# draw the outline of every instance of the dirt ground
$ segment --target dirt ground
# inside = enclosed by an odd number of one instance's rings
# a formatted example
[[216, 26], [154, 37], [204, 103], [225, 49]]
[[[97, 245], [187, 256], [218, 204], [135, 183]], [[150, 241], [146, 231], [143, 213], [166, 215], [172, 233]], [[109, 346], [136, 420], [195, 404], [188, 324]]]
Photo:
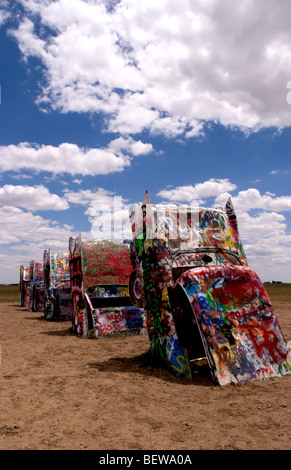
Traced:
[[[148, 352], [149, 345], [147, 335], [109, 338], [99, 340], [78, 338], [70, 332], [70, 322], [58, 323], [47, 322], [41, 313], [33, 313], [12, 303], [0, 303], [0, 344], [1, 348], [0, 381], [0, 450], [7, 450], [200, 450], [291, 450], [290, 415], [291, 407], [290, 394], [291, 376], [222, 387], [214, 386], [207, 376], [199, 376], [194, 380], [178, 379], [166, 371], [157, 368]], [[291, 341], [291, 314], [289, 304], [277, 301], [274, 308], [286, 341]]]

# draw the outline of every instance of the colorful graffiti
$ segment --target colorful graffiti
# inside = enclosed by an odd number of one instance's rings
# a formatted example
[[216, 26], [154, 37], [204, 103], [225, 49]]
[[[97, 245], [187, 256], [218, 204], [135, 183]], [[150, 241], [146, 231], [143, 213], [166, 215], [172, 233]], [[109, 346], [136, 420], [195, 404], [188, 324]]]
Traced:
[[69, 243], [69, 257], [70, 279], [71, 299], [72, 297], [73, 311], [72, 326], [73, 330], [77, 335], [82, 336], [86, 336], [88, 329], [84, 321], [84, 286], [83, 281], [82, 258], [82, 247], [81, 236], [74, 238], [70, 236]]
[[117, 334], [123, 334], [128, 335], [134, 332], [139, 333], [145, 328], [144, 324], [144, 320], [141, 309], [136, 308], [132, 306], [127, 306], [125, 307], [120, 307], [114, 308], [110, 307], [98, 308], [92, 308], [93, 335], [97, 337], [105, 335], [110, 336]]
[[30, 267], [25, 266], [21, 265], [20, 268], [20, 272], [19, 293], [19, 306], [24, 307], [28, 307], [29, 305], [29, 301], [30, 281]]
[[81, 236], [75, 238], [71, 237], [69, 241], [69, 256], [71, 291], [73, 306], [73, 331], [79, 336], [100, 338], [104, 335], [110, 335], [120, 333], [129, 334], [145, 332], [144, 315], [142, 310], [133, 306], [130, 299], [128, 286], [130, 275], [132, 271], [128, 247], [124, 244], [106, 240], [92, 241], [81, 241]]
[[291, 357], [278, 322], [273, 313], [270, 300], [263, 285], [257, 275], [251, 268], [244, 266], [219, 266], [212, 268], [199, 268], [188, 271], [181, 276], [178, 282], [189, 298], [195, 318], [206, 343], [206, 351], [214, 380], [221, 385], [231, 382], [235, 383], [291, 374]]
[[43, 262], [35, 262], [33, 259], [30, 263], [29, 272], [30, 281], [29, 296], [28, 310], [31, 311], [44, 312], [44, 291], [43, 268]]
[[131, 261], [135, 273], [131, 277], [130, 293], [135, 301], [143, 305], [145, 310], [151, 351], [158, 360], [175, 374], [190, 378], [197, 370], [199, 363], [208, 364], [209, 371], [214, 382], [221, 385], [290, 374], [291, 368], [287, 347], [277, 320], [272, 311], [270, 300], [259, 278], [249, 266], [240, 240], [236, 215], [231, 200], [228, 200], [224, 209], [214, 209], [185, 206], [151, 205], [147, 192], [143, 202], [132, 204], [130, 215], [133, 237], [131, 249]]
[[51, 253], [49, 248], [44, 251], [43, 266], [43, 275], [45, 288], [44, 293], [45, 298], [44, 303], [44, 316], [46, 320], [61, 321], [70, 321], [72, 318], [72, 304], [70, 288], [69, 254], [68, 252]]

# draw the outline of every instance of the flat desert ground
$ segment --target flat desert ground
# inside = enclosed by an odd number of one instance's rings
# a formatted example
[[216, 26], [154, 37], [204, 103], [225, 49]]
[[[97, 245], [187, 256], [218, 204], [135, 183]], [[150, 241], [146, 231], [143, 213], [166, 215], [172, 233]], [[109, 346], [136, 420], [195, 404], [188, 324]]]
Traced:
[[[291, 376], [222, 387], [214, 385], [206, 374], [192, 380], [180, 379], [156, 366], [149, 353], [149, 344], [147, 335], [106, 338], [100, 340], [79, 338], [72, 334], [70, 322], [57, 323], [46, 321], [41, 312], [30, 312], [25, 308], [19, 307], [17, 301], [4, 301], [0, 301], [0, 340], [1, 352], [0, 375], [0, 450], [9, 450], [185, 450], [291, 450], [291, 403], [290, 396]], [[291, 283], [287, 294], [270, 296], [286, 342], [290, 345], [291, 335]]]

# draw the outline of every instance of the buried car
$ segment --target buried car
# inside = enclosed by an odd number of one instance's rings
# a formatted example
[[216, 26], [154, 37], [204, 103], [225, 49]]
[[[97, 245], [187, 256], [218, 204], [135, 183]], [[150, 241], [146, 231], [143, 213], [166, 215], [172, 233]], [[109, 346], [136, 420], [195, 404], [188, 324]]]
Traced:
[[51, 253], [50, 249], [44, 250], [43, 263], [44, 293], [44, 317], [46, 320], [61, 321], [72, 321], [72, 302], [70, 288], [69, 254], [69, 251], [65, 252]]
[[131, 257], [134, 270], [131, 276], [130, 287], [133, 302], [144, 307], [146, 313], [151, 353], [176, 375], [191, 378], [201, 369], [201, 364], [209, 372], [214, 383], [222, 385], [286, 375], [291, 373], [291, 357], [277, 319], [274, 315], [269, 297], [260, 279], [248, 263], [240, 240], [236, 215], [230, 197], [224, 208], [207, 208], [171, 205], [151, 205], [147, 191], [143, 203], [132, 204], [130, 215], [133, 237]]
[[19, 306], [24, 307], [28, 307], [29, 303], [30, 278], [30, 267], [21, 265], [20, 268], [20, 272], [19, 293]]
[[31, 259], [30, 266], [30, 278], [29, 297], [28, 310], [32, 312], [44, 312], [44, 291], [43, 268], [43, 262], [37, 262]]
[[132, 269], [130, 258], [129, 249], [126, 244], [105, 240], [96, 240], [82, 241], [81, 236], [69, 239], [69, 257], [71, 292], [73, 307], [73, 331], [79, 336], [100, 338], [105, 335], [109, 336], [117, 334], [137, 334], [146, 332], [146, 327], [143, 309], [133, 305], [129, 293], [129, 280]]

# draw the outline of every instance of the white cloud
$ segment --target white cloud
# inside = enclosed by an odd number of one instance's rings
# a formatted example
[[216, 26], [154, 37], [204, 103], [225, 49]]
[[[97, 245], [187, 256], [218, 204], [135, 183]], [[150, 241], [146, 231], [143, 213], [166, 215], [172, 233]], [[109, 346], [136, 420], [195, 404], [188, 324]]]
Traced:
[[53, 251], [64, 251], [68, 250], [70, 236], [79, 234], [74, 232], [74, 227], [36, 215], [31, 212], [25, 211], [19, 208], [8, 206], [0, 206], [0, 218], [1, 222], [0, 235], [0, 258], [1, 262], [0, 273], [0, 283], [18, 282], [19, 278], [19, 269], [21, 264], [28, 266], [31, 259], [42, 262], [44, 249], [49, 248]]
[[66, 189], [64, 191], [64, 196], [70, 203], [83, 205], [84, 206], [91, 207], [95, 206], [99, 208], [99, 210], [111, 210], [113, 206], [114, 197], [114, 193], [110, 191], [106, 190], [102, 188], [98, 188], [97, 190], [84, 190], [74, 191]]
[[[247, 132], [270, 126], [280, 128], [291, 125], [291, 115], [287, 100], [286, 84], [290, 81], [291, 35], [289, 20], [291, 13], [291, 3], [285, 0], [280, 2], [259, 0], [255, 2], [226, 0], [198, 1], [192, 3], [187, 0], [170, 0], [156, 1], [122, 0], [108, 8], [108, 1], [70, 0], [49, 0], [42, 2], [35, 0], [21, 0], [26, 10], [13, 34], [25, 59], [36, 56], [43, 62], [46, 84], [40, 92], [39, 103], [62, 111], [101, 112], [106, 114], [108, 130], [125, 134], [134, 134], [146, 129], [153, 133], [165, 134], [170, 137], [184, 135], [188, 138], [202, 134], [204, 123], [210, 121], [219, 122], [225, 126], [237, 127]], [[51, 29], [38, 28], [36, 24]]]
[[[253, 267], [263, 281], [279, 280], [285, 282], [290, 282], [291, 245], [291, 236], [286, 234], [280, 227], [277, 234], [270, 224], [266, 228], [265, 237], [262, 232], [260, 237], [256, 237], [256, 233], [254, 232], [253, 236], [244, 241], [244, 248], [247, 254], [248, 264]], [[274, 223], [278, 226], [278, 221]], [[240, 230], [241, 233], [244, 230]]]
[[180, 203], [185, 202], [190, 203], [203, 204], [205, 199], [209, 197], [214, 197], [222, 193], [236, 189], [236, 185], [232, 183], [227, 179], [217, 179], [211, 178], [211, 179], [202, 183], [198, 183], [195, 185], [188, 185], [176, 187], [177, 188], [166, 189], [159, 191], [158, 196], [163, 198], [172, 202]]
[[33, 242], [37, 242], [53, 238], [58, 239], [63, 238], [67, 239], [72, 228], [67, 225], [62, 225], [56, 222], [50, 220], [15, 207], [3, 206], [0, 207], [1, 231], [2, 231], [1, 244], [6, 244], [12, 241], [16, 242], [17, 241], [21, 242], [26, 241]]
[[[238, 196], [232, 196], [232, 200], [237, 215], [239, 232], [240, 236], [247, 258], [248, 263], [255, 271], [263, 281], [279, 280], [285, 282], [290, 282], [291, 246], [291, 236], [286, 233], [287, 227], [286, 220], [283, 214], [277, 212], [290, 210], [290, 198], [261, 195], [251, 187], [249, 190], [239, 192]], [[229, 196], [229, 194], [225, 194], [217, 197], [216, 204], [219, 200], [220, 205], [224, 204]], [[255, 209], [255, 214], [248, 213], [253, 209]]]
[[0, 204], [7, 206], [19, 207], [34, 211], [41, 210], [50, 210], [59, 211], [68, 209], [69, 206], [66, 200], [55, 194], [51, 194], [47, 188], [42, 185], [34, 186], [22, 186], [20, 185], [16, 186], [7, 184], [0, 188]]
[[130, 137], [126, 138], [120, 137], [110, 142], [108, 149], [114, 153], [119, 155], [125, 152], [134, 156], [145, 155], [151, 152], [153, 148], [152, 144], [146, 143], [141, 142], [143, 141], [136, 141]]
[[[285, 234], [286, 228], [285, 217], [281, 214], [274, 212], [262, 212], [256, 215], [252, 216], [246, 212], [236, 210], [237, 215], [238, 219], [239, 230], [240, 236], [243, 241], [251, 242], [255, 244], [260, 239], [264, 238], [274, 240], [277, 236], [277, 239]], [[270, 243], [270, 248], [272, 245]]]
[[129, 206], [128, 201], [117, 195], [113, 192], [100, 188], [96, 189], [98, 190], [80, 190], [75, 192], [70, 190], [64, 190], [64, 196], [70, 203], [82, 205], [86, 207], [84, 214], [88, 216], [88, 219], [91, 224], [91, 237], [94, 239], [101, 239], [99, 238], [112, 239], [122, 241], [126, 238], [132, 238], [130, 222], [129, 221]]
[[57, 148], [50, 145], [34, 146], [28, 143], [21, 143], [17, 145], [0, 146], [0, 170], [4, 171], [13, 170], [31, 169], [37, 171], [46, 171], [54, 173], [68, 173], [74, 175], [78, 174], [85, 175], [94, 175], [99, 174], [104, 175], [113, 172], [119, 172], [124, 170], [124, 168], [130, 165], [130, 159], [126, 156], [117, 156], [105, 149], [83, 149], [74, 144], [66, 143], [60, 144]]
[[22, 170], [47, 171], [53, 174], [51, 178], [55, 178], [56, 174], [61, 173], [68, 173], [72, 175], [105, 175], [116, 172], [122, 172], [125, 168], [130, 166], [132, 157], [142, 155], [146, 155], [152, 151], [152, 145], [135, 140], [131, 138], [120, 138], [114, 140], [109, 143], [107, 148], [80, 148], [76, 144], [68, 143], [63, 143], [56, 147], [49, 145], [35, 145], [25, 142], [20, 143], [16, 145], [0, 146], [0, 171], [17, 171]]
[[[279, 212], [284, 211], [291, 211], [291, 196], [281, 196], [277, 197], [272, 193], [268, 192], [265, 194], [261, 195], [257, 189], [253, 188], [250, 188], [244, 191], [240, 191], [237, 196], [233, 196], [232, 199], [234, 205], [238, 211], [248, 211], [254, 209], [261, 209], [267, 211], [275, 211]], [[227, 198], [228, 194], [220, 194], [216, 199], [215, 203], [221, 203]]]
[[[52, 253], [57, 252], [68, 251], [69, 247], [69, 237], [79, 235], [79, 231], [75, 232], [67, 226], [61, 226], [55, 223], [49, 223], [43, 218], [45, 225], [47, 225], [47, 230], [43, 232], [43, 236], [39, 235], [38, 240], [22, 240], [16, 243], [16, 236], [11, 246], [7, 243], [0, 247], [0, 283], [19, 283], [20, 265], [29, 266], [29, 262], [32, 260], [39, 262], [43, 262], [43, 257], [44, 249], [50, 248]], [[92, 232], [81, 232], [82, 240], [92, 240]], [[33, 218], [29, 220], [34, 224], [36, 222], [35, 227], [38, 228], [38, 223]], [[0, 230], [0, 238], [1, 236], [1, 228]], [[27, 227], [24, 224], [24, 229]]]

